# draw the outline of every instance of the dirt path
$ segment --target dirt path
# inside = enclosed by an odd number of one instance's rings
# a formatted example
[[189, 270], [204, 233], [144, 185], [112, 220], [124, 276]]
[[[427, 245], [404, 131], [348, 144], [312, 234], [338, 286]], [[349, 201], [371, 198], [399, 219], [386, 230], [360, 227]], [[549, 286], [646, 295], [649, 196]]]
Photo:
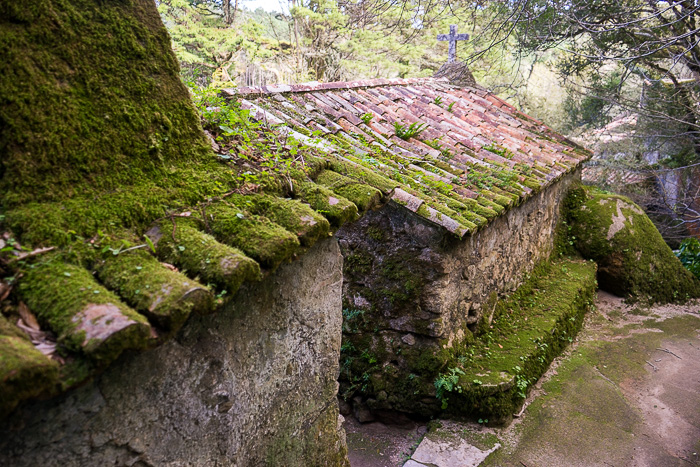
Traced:
[[[467, 441], [488, 436], [490, 441], [479, 448], [485, 450], [498, 443], [502, 447], [490, 455], [482, 465], [527, 467], [572, 466], [642, 466], [655, 467], [700, 465], [700, 302], [680, 306], [672, 305], [649, 308], [626, 306], [621, 299], [601, 291], [598, 295], [597, 311], [590, 314], [576, 342], [557, 360], [531, 393], [522, 416], [507, 428], [489, 428], [469, 423], [459, 424], [458, 430]], [[351, 420], [347, 426], [351, 465], [355, 467], [401, 466], [422, 435], [417, 426], [409, 430], [375, 424], [362, 425]]]
[[589, 316], [576, 344], [559, 360], [538, 385], [522, 418], [506, 429], [492, 431], [503, 442], [504, 447], [490, 456], [483, 465], [514, 466], [678, 466], [699, 465], [700, 433], [700, 304], [646, 308], [626, 306], [621, 299], [599, 291], [597, 312]]

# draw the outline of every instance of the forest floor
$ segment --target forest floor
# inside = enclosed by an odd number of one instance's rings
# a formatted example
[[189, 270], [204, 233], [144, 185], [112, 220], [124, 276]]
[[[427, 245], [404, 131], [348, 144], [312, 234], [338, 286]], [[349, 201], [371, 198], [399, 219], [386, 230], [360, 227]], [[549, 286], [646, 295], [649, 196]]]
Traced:
[[590, 313], [576, 341], [554, 363], [533, 389], [520, 416], [506, 428], [486, 427], [475, 423], [446, 421], [432, 422], [429, 428], [421, 424], [400, 427], [374, 423], [362, 425], [353, 420], [346, 421], [351, 467], [385, 467], [401, 466], [410, 458], [405, 467], [471, 465], [532, 467], [537, 466], [700, 466], [700, 302], [650, 307], [627, 305], [619, 298], [600, 290], [597, 301], [597, 310]]

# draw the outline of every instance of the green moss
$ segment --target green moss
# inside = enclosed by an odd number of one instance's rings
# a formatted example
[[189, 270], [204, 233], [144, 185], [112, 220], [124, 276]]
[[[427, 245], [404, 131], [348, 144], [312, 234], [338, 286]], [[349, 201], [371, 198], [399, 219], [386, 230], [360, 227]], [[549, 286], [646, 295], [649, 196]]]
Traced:
[[364, 167], [350, 164], [346, 162], [334, 159], [331, 159], [329, 164], [331, 170], [341, 174], [358, 182], [367, 184], [381, 191], [382, 193], [387, 194], [399, 185], [399, 184], [384, 176], [375, 172], [371, 167]]
[[170, 47], [170, 41], [153, 4], [130, 1], [107, 5], [98, 5], [91, 1], [33, 0], [20, 6], [4, 4], [0, 17], [0, 48], [3, 58], [0, 68], [0, 150], [2, 154], [0, 188], [5, 206], [11, 208], [26, 202], [61, 201], [66, 198], [150, 182], [159, 177], [168, 178], [174, 163], [208, 163], [208, 149], [186, 89], [178, 78], [178, 65]]
[[213, 307], [213, 296], [205, 286], [165, 267], [151, 255], [141, 249], [119, 254], [104, 261], [97, 269], [99, 278], [104, 285], [117, 292], [122, 299], [139, 312], [149, 318], [151, 322], [171, 333], [177, 332], [193, 310], [202, 313], [210, 313]]
[[565, 202], [568, 209], [567, 221], [570, 228], [569, 236], [583, 257], [597, 262], [599, 266], [598, 277], [601, 287], [613, 293], [635, 300], [645, 300], [662, 303], [681, 301], [700, 296], [700, 282], [684, 268], [664, 241], [654, 225], [641, 208], [625, 197], [607, 194], [596, 190], [578, 188], [570, 193]]
[[80, 267], [54, 261], [39, 265], [27, 271], [26, 276], [19, 285], [20, 294], [30, 308], [37, 316], [41, 324], [57, 333], [58, 342], [74, 352], [81, 352], [100, 364], [107, 364], [114, 360], [123, 350], [143, 348], [150, 343], [150, 327], [146, 319], [121, 302], [118, 297], [95, 281], [91, 273]]
[[239, 206], [243, 206], [253, 214], [264, 216], [287, 230], [297, 235], [301, 244], [306, 247], [310, 247], [320, 238], [327, 237], [330, 227], [328, 220], [305, 204], [298, 200], [294, 200], [265, 195], [244, 196], [234, 196], [228, 199]]
[[[505, 196], [498, 194], [493, 191], [482, 190], [480, 193], [483, 195], [479, 198], [485, 198], [493, 203], [493, 208], [500, 213], [506, 212], [505, 210], [513, 205], [513, 200]], [[483, 201], [483, 199], [479, 199], [479, 203]]]
[[247, 256], [238, 249], [220, 243], [213, 237], [197, 229], [198, 222], [192, 219], [177, 218], [171, 222], [163, 221], [159, 227], [148, 233], [157, 240], [156, 253], [161, 260], [175, 265], [188, 274], [207, 284], [213, 284], [219, 289], [230, 295], [234, 294], [244, 281], [255, 281], [261, 278], [260, 268], [257, 262]]
[[358, 249], [354, 251], [346, 257], [344, 259], [343, 266], [344, 274], [352, 275], [356, 277], [360, 277], [367, 274], [371, 271], [373, 260], [372, 256], [366, 252]]
[[427, 209], [428, 206], [438, 212], [438, 217], [442, 214], [459, 223], [465, 232], [473, 232], [478, 228], [477, 224], [471, 221], [459, 212], [449, 208], [444, 200], [445, 199], [450, 199], [446, 197], [440, 198], [432, 198], [418, 193], [418, 197], [422, 199], [426, 202], [416, 213], [423, 217], [432, 220], [430, 213]]
[[20, 401], [51, 392], [56, 388], [58, 377], [58, 364], [38, 351], [26, 337], [18, 334], [18, 329], [0, 315], [0, 395], [0, 419], [8, 414]]
[[386, 281], [379, 293], [385, 296], [394, 307], [417, 299], [421, 294], [422, 288], [424, 283], [420, 269], [420, 265], [414, 258], [410, 258], [410, 254], [402, 253], [386, 256], [381, 265], [381, 275]]
[[383, 241], [385, 238], [385, 234], [384, 230], [380, 227], [376, 226], [369, 226], [366, 231], [368, 236], [369, 237], [373, 240], [379, 242]]
[[[437, 197], [437, 202], [443, 204], [447, 207], [459, 213], [462, 218], [472, 224], [477, 228], [483, 226], [488, 222], [487, 218], [477, 213], [480, 207], [476, 201], [469, 199], [463, 199], [458, 195], [447, 196], [439, 194]], [[490, 211], [489, 215], [496, 216], [495, 211]], [[459, 196], [459, 200], [455, 199]]]
[[251, 214], [247, 211], [229, 203], [219, 203], [208, 208], [206, 212], [207, 222], [215, 238], [224, 243], [239, 248], [248, 256], [254, 259], [266, 268], [274, 269], [284, 261], [290, 259], [295, 252], [300, 248], [300, 243], [296, 236], [265, 217]]
[[[504, 206], [501, 205], [491, 200], [489, 196], [483, 193], [477, 197], [476, 201], [482, 208], [486, 208], [481, 212], [487, 213], [489, 209], [494, 212], [498, 215], [502, 214], [505, 210]], [[490, 219], [496, 216], [490, 216], [486, 218]]]
[[357, 206], [348, 200], [334, 193], [326, 188], [311, 182], [301, 183], [296, 187], [300, 198], [314, 209], [320, 213], [330, 221], [331, 225], [338, 227], [349, 221], [355, 220], [357, 216]]
[[320, 173], [315, 182], [328, 188], [337, 194], [349, 200], [355, 204], [360, 211], [366, 211], [379, 203], [382, 197], [382, 191], [363, 183], [359, 183], [354, 180], [332, 171], [327, 170]]
[[458, 369], [463, 372], [452, 390], [444, 394], [445, 408], [452, 413], [488, 419], [493, 422], [507, 422], [523, 401], [529, 389], [545, 371], [552, 360], [573, 338], [582, 325], [584, 313], [593, 305], [596, 287], [595, 276], [595, 264], [583, 261], [560, 261], [549, 267], [543, 265], [509, 298], [498, 303], [492, 324], [470, 349], [467, 354], [455, 354], [449, 367]]

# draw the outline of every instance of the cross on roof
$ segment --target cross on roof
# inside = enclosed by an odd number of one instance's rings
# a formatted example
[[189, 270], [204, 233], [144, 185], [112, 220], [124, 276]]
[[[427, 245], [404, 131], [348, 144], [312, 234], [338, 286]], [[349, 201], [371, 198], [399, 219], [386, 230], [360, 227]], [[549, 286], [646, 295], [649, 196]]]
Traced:
[[456, 60], [456, 41], [463, 40], [469, 40], [469, 34], [457, 34], [457, 25], [450, 25], [450, 34], [439, 34], [436, 38], [440, 41], [449, 41], [448, 63], [454, 63]]

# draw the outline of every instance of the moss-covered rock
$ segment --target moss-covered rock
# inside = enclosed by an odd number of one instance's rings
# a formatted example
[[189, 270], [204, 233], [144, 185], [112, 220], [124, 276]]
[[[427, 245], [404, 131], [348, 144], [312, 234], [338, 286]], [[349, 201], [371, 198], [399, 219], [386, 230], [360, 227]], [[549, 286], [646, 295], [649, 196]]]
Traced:
[[10, 411], [22, 400], [38, 396], [55, 388], [58, 378], [58, 364], [38, 351], [26, 337], [18, 333], [18, 328], [9, 323], [1, 314], [0, 317], [0, 418], [4, 417]]
[[21, 295], [37, 316], [42, 325], [58, 334], [58, 343], [72, 351], [82, 353], [100, 365], [106, 365], [118, 357], [123, 350], [145, 348], [151, 340], [151, 329], [146, 319], [127, 306], [114, 294], [98, 283], [91, 273], [80, 267], [55, 261], [39, 265], [28, 271], [19, 286]]
[[435, 380], [438, 397], [443, 400], [443, 409], [450, 413], [487, 419], [493, 423], [507, 423], [523, 402], [529, 390], [546, 370], [551, 362], [576, 335], [582, 326], [584, 314], [593, 307], [596, 289], [595, 271], [597, 267], [593, 262], [565, 260], [549, 265], [544, 264], [510, 297], [497, 304], [493, 320], [487, 331], [463, 351], [455, 353], [450, 367]]
[[700, 296], [700, 283], [678, 260], [664, 241], [656, 228], [641, 208], [625, 197], [602, 192], [596, 189], [580, 187], [571, 191], [565, 201], [570, 239], [584, 258], [598, 262], [598, 279], [600, 287], [612, 293], [632, 299], [661, 303], [681, 301]]

